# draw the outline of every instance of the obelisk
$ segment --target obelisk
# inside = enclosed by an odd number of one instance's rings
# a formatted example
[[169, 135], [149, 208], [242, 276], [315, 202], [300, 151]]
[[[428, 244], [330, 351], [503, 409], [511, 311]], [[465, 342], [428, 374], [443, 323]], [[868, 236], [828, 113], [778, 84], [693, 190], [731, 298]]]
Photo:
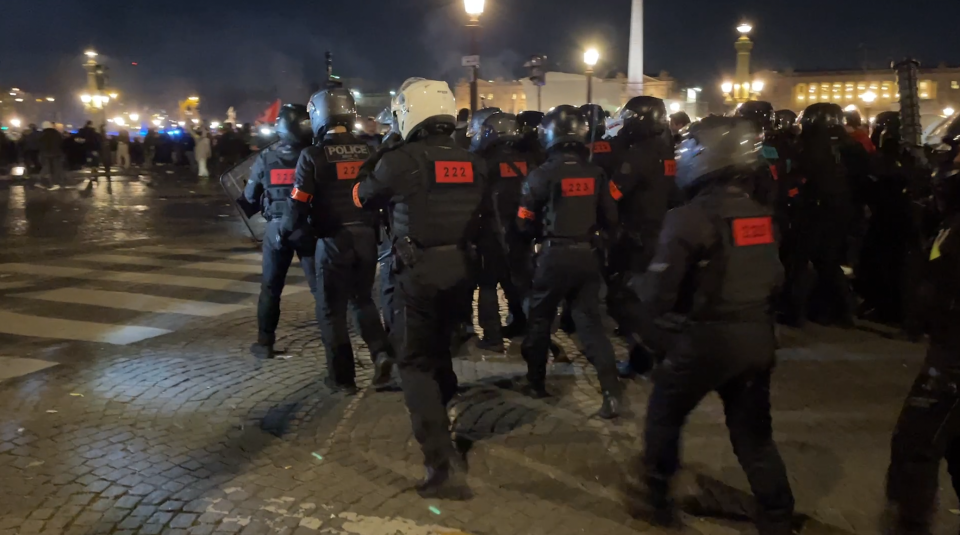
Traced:
[[643, 94], [643, 69], [644, 63], [643, 52], [644, 44], [643, 11], [643, 0], [632, 0], [631, 22], [629, 44], [628, 75], [628, 81], [625, 89], [627, 94], [625, 96], [629, 98]]

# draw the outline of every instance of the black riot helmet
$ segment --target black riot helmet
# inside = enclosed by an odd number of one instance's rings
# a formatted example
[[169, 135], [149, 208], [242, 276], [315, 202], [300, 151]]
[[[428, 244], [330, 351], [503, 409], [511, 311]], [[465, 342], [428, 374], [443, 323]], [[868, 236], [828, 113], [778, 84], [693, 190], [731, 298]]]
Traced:
[[775, 126], [775, 114], [773, 106], [769, 102], [761, 101], [748, 101], [737, 107], [734, 115], [752, 122], [760, 129], [765, 132], [772, 130]]
[[668, 129], [666, 105], [661, 99], [650, 96], [639, 96], [633, 98], [624, 105], [620, 112], [620, 121], [622, 125], [619, 135], [623, 135], [629, 138], [642, 138], [659, 136], [664, 130]]
[[518, 123], [522, 136], [532, 132], [536, 132], [544, 117], [544, 113], [537, 111], [522, 111], [517, 116]]
[[753, 122], [744, 118], [711, 116], [692, 124], [684, 130], [676, 151], [676, 184], [689, 195], [712, 181], [737, 175], [741, 171], [750, 171], [758, 164], [762, 139], [759, 131]]
[[844, 113], [842, 109], [838, 104], [830, 103], [816, 103], [809, 106], [803, 111], [798, 120], [799, 120], [802, 132], [807, 132], [826, 131], [844, 124]]
[[600, 105], [596, 104], [586, 104], [580, 107], [580, 110], [587, 122], [589, 128], [587, 136], [588, 140], [599, 140], [603, 138], [606, 132], [606, 113]]
[[791, 110], [783, 109], [775, 112], [775, 128], [782, 132], [792, 133], [797, 124], [797, 114]]
[[480, 131], [486, 119], [491, 116], [502, 111], [500, 108], [494, 107], [487, 108], [483, 108], [474, 112], [469, 122], [466, 132], [466, 136], [469, 138], [475, 137]]
[[355, 101], [352, 94], [348, 89], [340, 88], [335, 88], [317, 92], [311, 97], [307, 107], [311, 121], [313, 133], [316, 138], [321, 138], [331, 129], [335, 127], [345, 127], [348, 131], [353, 129], [356, 123], [357, 113]]
[[888, 149], [892, 146], [899, 146], [900, 136], [900, 125], [901, 125], [899, 112], [893, 111], [886, 111], [878, 114], [874, 120], [874, 128], [871, 136], [871, 140], [876, 148], [883, 148], [885, 143]]
[[471, 151], [476, 152], [483, 151], [497, 144], [504, 143], [510, 143], [519, 141], [521, 137], [517, 117], [508, 113], [498, 112], [489, 116], [483, 123], [479, 132], [471, 139]]
[[585, 144], [587, 132], [589, 128], [587, 122], [578, 108], [570, 105], [561, 105], [552, 109], [543, 117], [543, 121], [538, 128], [540, 144], [546, 149], [565, 144]]
[[281, 107], [276, 120], [275, 127], [276, 132], [282, 142], [292, 145], [301, 146], [309, 146], [313, 137], [310, 115], [307, 111], [307, 107], [301, 104], [287, 104]]

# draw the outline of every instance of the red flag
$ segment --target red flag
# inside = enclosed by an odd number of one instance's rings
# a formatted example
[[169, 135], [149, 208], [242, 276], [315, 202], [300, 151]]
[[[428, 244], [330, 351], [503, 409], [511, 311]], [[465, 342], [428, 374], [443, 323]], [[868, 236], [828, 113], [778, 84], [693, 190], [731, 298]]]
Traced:
[[257, 121], [267, 124], [273, 124], [276, 120], [279, 114], [280, 109], [281, 105], [281, 101], [278, 98], [274, 103], [269, 106], [257, 119]]

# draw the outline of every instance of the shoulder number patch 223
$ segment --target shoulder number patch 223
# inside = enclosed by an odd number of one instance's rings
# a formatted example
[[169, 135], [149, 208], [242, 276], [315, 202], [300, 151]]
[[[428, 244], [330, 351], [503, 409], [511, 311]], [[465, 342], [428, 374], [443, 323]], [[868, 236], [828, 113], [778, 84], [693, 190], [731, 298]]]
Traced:
[[773, 244], [774, 240], [773, 226], [771, 217], [757, 217], [751, 218], [733, 219], [732, 227], [734, 242], [737, 247]]
[[563, 197], [592, 196], [595, 192], [595, 178], [565, 178], [561, 180], [561, 191]]

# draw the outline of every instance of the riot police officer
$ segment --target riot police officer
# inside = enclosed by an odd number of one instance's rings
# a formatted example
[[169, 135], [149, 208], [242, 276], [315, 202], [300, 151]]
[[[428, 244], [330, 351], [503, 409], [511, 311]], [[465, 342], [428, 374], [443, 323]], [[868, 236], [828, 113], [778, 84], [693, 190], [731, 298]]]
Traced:
[[[493, 201], [494, 217], [483, 222], [479, 248], [480, 258], [478, 318], [485, 337], [476, 344], [479, 348], [499, 352], [505, 351], [503, 338], [522, 333], [526, 327], [526, 318], [523, 308], [524, 291], [516, 283], [523, 277], [521, 264], [526, 256], [526, 248], [516, 229], [515, 218], [518, 209], [522, 182], [534, 165], [532, 159], [517, 150], [516, 145], [521, 139], [516, 115], [496, 112], [487, 116], [472, 138], [471, 152], [483, 158], [487, 164], [489, 185]], [[498, 283], [503, 288], [512, 322], [502, 330], [497, 289]]]
[[960, 401], [960, 345], [960, 284], [957, 279], [960, 272], [960, 125], [951, 125], [942, 140], [947, 150], [934, 156], [944, 157], [934, 176], [934, 192], [937, 208], [943, 220], [934, 238], [926, 248], [921, 287], [922, 316], [930, 342], [924, 364], [905, 402], [892, 437], [891, 460], [887, 475], [886, 492], [888, 503], [885, 518], [885, 532], [898, 534], [931, 533], [932, 519], [935, 512], [941, 459], [946, 459], [955, 492], [960, 493], [960, 422], [957, 418], [957, 406]]
[[263, 246], [261, 290], [257, 308], [258, 328], [258, 341], [251, 348], [255, 355], [261, 358], [273, 358], [276, 328], [279, 322], [281, 297], [287, 273], [296, 252], [311, 291], [316, 296], [316, 273], [314, 263], [316, 241], [309, 228], [303, 227], [298, 234], [287, 239], [277, 239], [282, 220], [288, 210], [288, 200], [293, 189], [295, 170], [302, 150], [310, 145], [312, 138], [309, 115], [304, 105], [288, 104], [281, 108], [276, 121], [275, 130], [281, 142], [276, 148], [262, 150], [257, 156], [244, 191], [244, 200], [248, 205], [259, 209], [267, 224]]
[[760, 154], [761, 160], [765, 165], [759, 166], [755, 175], [754, 198], [763, 204], [773, 207], [778, 204], [778, 184], [780, 176], [785, 174], [784, 164], [781, 160], [777, 145], [772, 144], [776, 118], [772, 104], [764, 101], [749, 101], [739, 106], [735, 111], [735, 115], [753, 123], [758, 133], [764, 139]]
[[654, 373], [654, 387], [649, 401], [644, 432], [645, 446], [637, 468], [627, 479], [627, 503], [634, 515], [651, 515], [654, 523], [676, 524], [676, 515], [669, 490], [672, 479], [679, 468], [679, 441], [686, 418], [706, 395], [715, 390], [723, 401], [731, 442], [759, 504], [758, 527], [761, 534], [791, 534], [790, 524], [794, 503], [784, 464], [773, 441], [770, 408], [770, 381], [775, 359], [774, 321], [769, 305], [782, 277], [771, 211], [749, 195], [752, 170], [757, 165], [759, 147], [754, 126], [738, 117], [711, 117], [692, 125], [677, 150], [677, 183], [691, 199], [688, 204], [670, 211], [665, 221], [656, 254], [639, 286], [641, 300], [656, 328], [674, 333], [664, 362]]
[[[798, 171], [803, 178], [800, 193], [802, 209], [796, 220], [798, 241], [795, 253], [786, 267], [786, 280], [784, 295], [787, 306], [782, 321], [792, 325], [802, 325], [808, 317], [808, 302], [818, 305], [811, 315], [816, 316], [824, 323], [834, 323], [848, 327], [853, 325], [853, 299], [848, 282], [841, 268], [844, 257], [847, 235], [854, 217], [854, 187], [842, 150], [854, 144], [843, 128], [843, 112], [839, 105], [828, 103], [818, 103], [810, 106], [803, 112], [801, 119], [801, 133], [798, 142]], [[812, 285], [807, 273], [808, 264], [812, 264], [817, 276], [817, 286]]]
[[613, 147], [611, 141], [604, 139], [606, 132], [606, 113], [601, 106], [594, 104], [586, 104], [580, 107], [581, 112], [588, 124], [589, 129], [587, 137], [588, 147], [590, 151], [590, 160], [595, 163], [603, 169], [607, 177], [612, 176], [615, 164]]
[[388, 381], [392, 364], [391, 351], [380, 317], [371, 296], [377, 264], [376, 220], [353, 205], [351, 188], [363, 162], [370, 154], [369, 147], [349, 132], [356, 120], [356, 108], [352, 94], [346, 89], [330, 89], [313, 94], [308, 106], [316, 145], [304, 149], [297, 166], [294, 189], [291, 194], [291, 209], [285, 218], [282, 231], [286, 236], [308, 221], [318, 239], [316, 261], [318, 275], [317, 314], [327, 359], [328, 375], [324, 382], [332, 389], [352, 393], [356, 391], [354, 357], [347, 326], [347, 308], [352, 308], [361, 336], [367, 344], [377, 367], [373, 382], [377, 386]]
[[615, 151], [610, 190], [617, 204], [623, 232], [610, 248], [608, 256], [607, 279], [608, 289], [607, 302], [609, 314], [619, 324], [621, 332], [630, 335], [632, 368], [634, 373], [645, 374], [652, 366], [652, 362], [639, 351], [635, 310], [638, 303], [635, 294], [627, 288], [627, 281], [634, 275], [644, 273], [654, 253], [662, 222], [669, 208], [680, 203], [680, 195], [674, 180], [676, 165], [665, 105], [661, 99], [648, 96], [640, 96], [632, 99], [621, 109], [620, 118], [622, 126], [613, 145]]
[[[451, 352], [456, 353], [463, 344], [476, 335], [473, 319], [473, 298], [478, 281], [475, 276], [470, 282], [462, 287], [463, 292], [458, 306], [450, 311], [456, 318], [457, 324], [451, 344]], [[466, 148], [472, 152], [476, 152], [474, 141], [481, 130], [486, 119], [494, 114], [501, 113], [500, 108], [490, 107], [475, 111], [469, 121], [466, 132]], [[471, 268], [470, 272], [477, 276], [481, 271], [481, 257], [476, 257], [477, 264]], [[496, 333], [490, 333], [494, 335], [491, 339], [492, 345], [486, 349], [500, 350], [494, 341], [500, 341], [502, 346], [502, 339], [498, 338]], [[480, 341], [479, 346], [484, 347], [484, 342]]]
[[538, 167], [545, 159], [545, 154], [539, 140], [538, 132], [538, 128], [542, 121], [544, 116], [543, 112], [527, 110], [519, 113], [517, 117], [521, 135], [521, 139], [517, 146], [519, 151], [530, 156]]
[[619, 414], [621, 390], [612, 344], [603, 331], [599, 307], [599, 292], [602, 276], [593, 248], [593, 241], [597, 230], [614, 230], [617, 225], [617, 209], [611, 194], [613, 187], [607, 183], [601, 169], [587, 161], [589, 152], [584, 143], [588, 127], [580, 111], [572, 106], [563, 105], [555, 108], [545, 116], [540, 127], [540, 140], [547, 153], [547, 161], [524, 180], [517, 220], [519, 230], [538, 240], [541, 250], [536, 260], [530, 300], [527, 335], [521, 348], [528, 365], [528, 392], [536, 397], [547, 397], [545, 380], [551, 328], [559, 304], [565, 298], [572, 298], [572, 316], [586, 355], [596, 368], [604, 400], [599, 415], [603, 418], [614, 418]]
[[449, 343], [455, 324], [450, 312], [456, 306], [469, 279], [468, 268], [473, 264], [474, 248], [479, 238], [480, 218], [490, 215], [489, 199], [485, 196], [486, 170], [482, 159], [458, 147], [452, 136], [456, 123], [453, 93], [444, 81], [419, 80], [398, 94], [398, 124], [405, 143], [383, 156], [373, 171], [361, 178], [354, 187], [354, 202], [366, 210], [387, 209], [391, 223], [396, 279], [395, 306], [399, 312], [394, 329], [395, 339], [402, 340], [397, 361], [406, 404], [410, 413], [415, 436], [423, 451], [427, 473], [417, 490], [424, 496], [446, 495], [447, 491], [462, 490], [463, 466], [451, 441], [446, 405], [457, 394], [457, 377], [453, 371]]

